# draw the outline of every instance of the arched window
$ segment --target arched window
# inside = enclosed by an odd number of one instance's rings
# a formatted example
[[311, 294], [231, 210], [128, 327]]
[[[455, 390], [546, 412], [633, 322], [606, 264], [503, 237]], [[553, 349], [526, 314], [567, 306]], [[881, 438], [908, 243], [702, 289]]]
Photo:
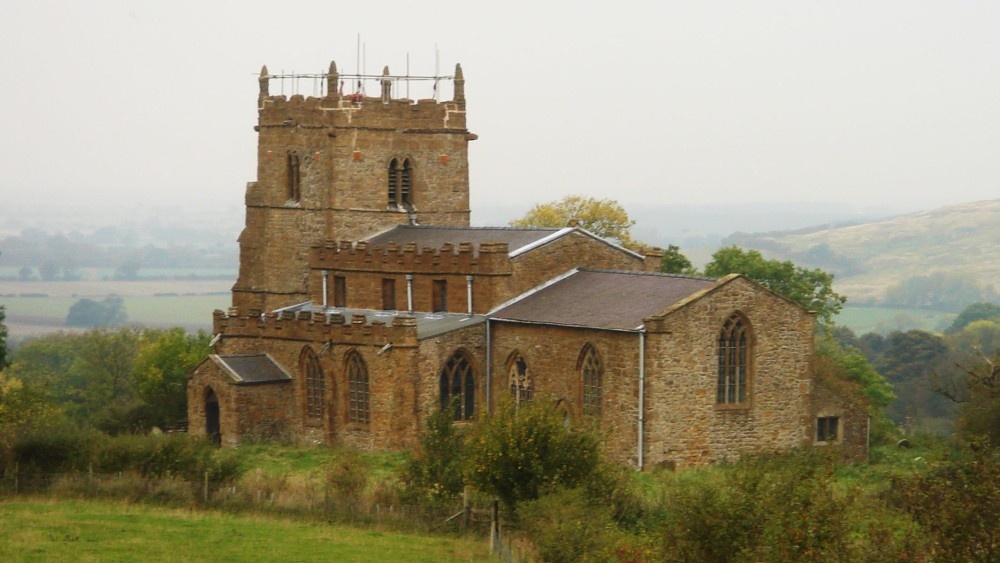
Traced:
[[300, 362], [301, 368], [305, 375], [306, 385], [306, 413], [309, 418], [320, 418], [323, 413], [323, 406], [325, 387], [325, 383], [323, 371], [318, 358], [311, 348], [307, 347], [303, 350]]
[[398, 158], [393, 158], [389, 164], [387, 180], [388, 180], [388, 205], [391, 207], [402, 208], [408, 210], [412, 210], [411, 190], [412, 180], [412, 165], [409, 158], [403, 159], [401, 163]]
[[359, 352], [353, 351], [347, 355], [345, 370], [347, 374], [348, 386], [348, 420], [353, 423], [368, 424], [370, 420], [370, 404], [369, 377], [365, 363]]
[[474, 414], [475, 386], [473, 365], [471, 360], [467, 354], [461, 350], [456, 352], [446, 361], [440, 373], [440, 403], [442, 410], [452, 408], [455, 420], [471, 420]]
[[520, 353], [516, 351], [509, 356], [507, 364], [508, 368], [508, 379], [512, 397], [516, 404], [524, 402], [531, 402], [533, 394], [533, 388], [526, 361]]
[[295, 153], [288, 153], [287, 158], [287, 196], [288, 200], [296, 202], [300, 201], [301, 197], [300, 164], [299, 156]]
[[581, 374], [583, 394], [582, 398], [583, 414], [597, 417], [601, 416], [603, 388], [603, 365], [596, 349], [592, 345], [586, 344], [581, 352], [579, 363], [579, 367]]
[[728, 318], [719, 334], [718, 351], [717, 404], [736, 404], [746, 401], [749, 372], [749, 360], [751, 356], [751, 336], [749, 328], [749, 324], [741, 314], [735, 313]]

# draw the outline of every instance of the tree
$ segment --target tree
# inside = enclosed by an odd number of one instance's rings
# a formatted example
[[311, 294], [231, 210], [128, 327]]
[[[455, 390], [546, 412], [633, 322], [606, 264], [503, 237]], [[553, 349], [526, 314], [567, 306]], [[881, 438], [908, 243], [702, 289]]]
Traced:
[[830, 326], [835, 315], [840, 312], [847, 299], [833, 291], [833, 275], [818, 269], [807, 269], [798, 267], [791, 262], [765, 259], [760, 252], [753, 250], [746, 251], [736, 246], [728, 246], [720, 249], [713, 254], [712, 260], [704, 269], [705, 276], [720, 277], [734, 273], [741, 274], [759, 283], [774, 292], [816, 313], [818, 321], [825, 326]]
[[680, 252], [680, 248], [675, 245], [669, 245], [663, 254], [660, 270], [662, 273], [696, 275], [697, 272], [688, 258]]
[[9, 365], [7, 346], [8, 331], [5, 322], [5, 307], [0, 304], [0, 372]]
[[184, 420], [187, 414], [187, 376], [210, 352], [209, 342], [211, 337], [203, 331], [191, 335], [181, 328], [174, 328], [163, 331], [145, 331], [139, 341], [138, 350], [128, 379], [130, 385], [139, 399], [143, 402], [141, 423], [143, 427], [172, 425]]
[[576, 220], [579, 226], [601, 237], [609, 239], [625, 246], [634, 244], [630, 236], [630, 231], [635, 222], [618, 202], [610, 199], [600, 199], [575, 195], [570, 195], [561, 200], [536, 205], [521, 218], [511, 221], [510, 225], [516, 227], [566, 227], [572, 220]]
[[88, 327], [99, 327], [116, 326], [122, 324], [127, 320], [127, 316], [122, 298], [112, 294], [99, 302], [89, 298], [83, 298], [74, 303], [69, 310], [66, 320], [67, 326]]
[[566, 426], [564, 415], [548, 404], [532, 403], [517, 408], [509, 402], [493, 414], [480, 421], [470, 437], [467, 447], [469, 481], [480, 491], [496, 496], [513, 510], [519, 501], [536, 499], [542, 494], [555, 489], [579, 487], [599, 466], [598, 442], [595, 436], [577, 427]]
[[129, 257], [115, 269], [114, 279], [119, 280], [135, 280], [139, 278], [138, 273], [142, 266], [140, 261], [134, 257]]
[[945, 331], [946, 334], [952, 334], [957, 333], [971, 323], [977, 321], [984, 320], [988, 320], [1000, 323], [1000, 306], [989, 302], [981, 302], [971, 304], [961, 311], [952, 324]]
[[825, 334], [818, 339], [816, 349], [816, 372], [820, 377], [851, 382], [856, 385], [874, 411], [878, 414], [895, 400], [892, 385], [872, 367], [867, 358], [857, 348], [841, 346], [837, 339]]

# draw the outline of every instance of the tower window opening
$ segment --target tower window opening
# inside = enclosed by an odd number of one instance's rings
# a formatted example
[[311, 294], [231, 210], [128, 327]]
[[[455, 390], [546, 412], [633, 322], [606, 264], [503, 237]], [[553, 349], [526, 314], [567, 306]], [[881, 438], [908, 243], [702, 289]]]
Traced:
[[400, 203], [408, 210], [412, 210], [411, 191], [411, 181], [412, 167], [409, 159], [405, 159], [403, 162], [403, 166], [400, 175], [399, 187]]
[[411, 185], [412, 187], [412, 165], [410, 159], [404, 159], [401, 164], [398, 159], [394, 158], [389, 163], [387, 178], [387, 199], [389, 207], [402, 208], [408, 211], [412, 210]]
[[301, 197], [300, 170], [300, 164], [299, 155], [290, 152], [287, 156], [287, 196], [288, 200], [296, 202], [300, 201]]
[[398, 206], [398, 196], [397, 183], [399, 179], [400, 171], [397, 159], [392, 159], [389, 165], [388, 174], [388, 202], [389, 206]]

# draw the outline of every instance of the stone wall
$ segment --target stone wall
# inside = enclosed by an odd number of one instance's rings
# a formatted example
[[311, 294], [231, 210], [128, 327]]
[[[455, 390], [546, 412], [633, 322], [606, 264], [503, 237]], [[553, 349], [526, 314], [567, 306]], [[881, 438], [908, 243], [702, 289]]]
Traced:
[[[240, 237], [241, 266], [233, 297], [233, 306], [268, 310], [307, 300], [309, 295], [308, 248], [325, 240], [356, 239], [391, 226], [415, 221], [426, 224], [460, 226], [469, 225], [468, 142], [477, 138], [466, 129], [464, 94], [456, 82], [456, 99], [449, 101], [366, 98], [358, 101], [333, 93], [321, 98], [268, 96], [266, 68], [259, 102], [257, 179], [246, 186], [246, 225]], [[411, 209], [388, 205], [389, 164], [394, 158], [411, 162]]]
[[[812, 426], [809, 432], [809, 438], [815, 447], [830, 447], [838, 449], [843, 460], [854, 462], [866, 461], [868, 456], [869, 424], [869, 416], [864, 403], [861, 399], [860, 390], [841, 382], [829, 383], [818, 378], [814, 383], [812, 395]], [[818, 417], [839, 417], [839, 424], [836, 441], [822, 442], [817, 440], [816, 425]]]
[[[697, 465], [731, 459], [743, 453], [785, 450], [799, 446], [807, 440], [810, 425], [809, 404], [814, 317], [798, 306], [741, 277], [730, 277], [722, 280], [714, 287], [682, 304], [660, 318], [646, 322], [650, 330], [647, 349], [646, 462], [652, 464]], [[736, 311], [750, 321], [752, 349], [747, 401], [734, 405], [716, 404], [719, 334], [725, 322]]]
[[[513, 399], [508, 371], [514, 353], [518, 353], [524, 358], [534, 401], [551, 403], [566, 409], [573, 424], [594, 425], [601, 437], [605, 452], [613, 461], [635, 465], [637, 461], [639, 334], [622, 332], [546, 326], [493, 321], [491, 328], [492, 397], [494, 406]], [[596, 349], [603, 367], [601, 413], [598, 417], [584, 416], [583, 411], [583, 384], [580, 363], [582, 351], [588, 343]]]

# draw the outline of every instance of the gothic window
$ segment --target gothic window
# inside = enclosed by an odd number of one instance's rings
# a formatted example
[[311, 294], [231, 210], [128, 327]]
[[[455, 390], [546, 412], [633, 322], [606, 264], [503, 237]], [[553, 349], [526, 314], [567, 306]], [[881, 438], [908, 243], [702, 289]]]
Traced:
[[309, 418], [320, 418], [323, 413], [323, 402], [325, 387], [324, 374], [318, 358], [311, 348], [307, 347], [302, 351], [301, 362], [301, 368], [305, 375], [306, 387], [306, 413]]
[[527, 364], [523, 357], [518, 352], [514, 352], [511, 356], [508, 362], [508, 377], [512, 397], [516, 404], [531, 401], [533, 393], [531, 377], [529, 377]]
[[737, 404], [746, 402], [749, 374], [749, 362], [751, 355], [751, 336], [748, 323], [744, 317], [738, 313], [733, 313], [726, 322], [719, 334], [718, 344], [717, 404]]
[[412, 210], [411, 190], [412, 180], [412, 165], [409, 158], [403, 159], [401, 163], [398, 158], [393, 158], [389, 164], [387, 179], [388, 183], [388, 203], [390, 207], [403, 208], [407, 210]]
[[348, 420], [353, 423], [368, 424], [370, 420], [370, 404], [369, 377], [365, 363], [359, 352], [353, 351], [346, 357], [346, 369], [348, 384]]
[[334, 307], [341, 308], [346, 307], [346, 295], [347, 291], [346, 284], [346, 278], [343, 276], [333, 276], [333, 297], [332, 301]]
[[466, 353], [460, 350], [456, 352], [447, 360], [440, 373], [439, 381], [440, 387], [440, 405], [443, 410], [451, 408], [454, 413], [454, 420], [460, 421], [472, 419], [474, 414], [475, 391], [474, 372], [472, 361]]
[[296, 202], [300, 201], [301, 197], [300, 170], [300, 166], [299, 155], [290, 152], [287, 156], [287, 199]]
[[433, 280], [432, 285], [432, 312], [447, 312], [447, 284], [446, 280]]
[[601, 416], [603, 387], [603, 366], [596, 349], [588, 343], [581, 352], [579, 367], [581, 374], [583, 391], [582, 397], [583, 414], [597, 417]]
[[382, 278], [382, 310], [396, 310], [396, 297], [395, 293], [396, 283], [394, 279], [390, 278]]

